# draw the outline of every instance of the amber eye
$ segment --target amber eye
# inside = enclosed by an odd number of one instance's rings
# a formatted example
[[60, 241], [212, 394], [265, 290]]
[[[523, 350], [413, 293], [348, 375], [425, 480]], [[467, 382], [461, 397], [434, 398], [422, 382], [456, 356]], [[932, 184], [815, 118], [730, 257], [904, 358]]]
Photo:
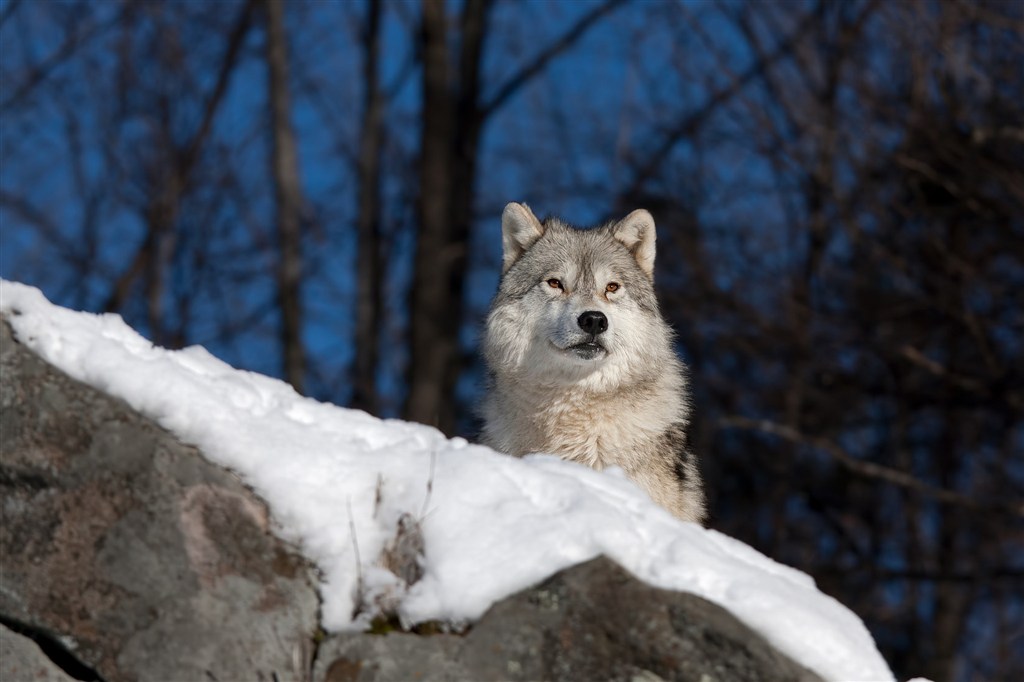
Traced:
[[617, 291], [621, 286], [615, 282], [611, 282], [606, 285], [606, 292], [613, 293]]
[[560, 280], [556, 278], [552, 278], [546, 281], [549, 286], [553, 288], [562, 289], [562, 284]]

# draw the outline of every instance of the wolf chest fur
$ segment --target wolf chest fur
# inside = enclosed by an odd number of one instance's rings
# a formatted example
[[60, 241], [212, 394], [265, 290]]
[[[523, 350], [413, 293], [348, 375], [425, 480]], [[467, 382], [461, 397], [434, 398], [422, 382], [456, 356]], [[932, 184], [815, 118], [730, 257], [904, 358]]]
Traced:
[[502, 215], [503, 275], [487, 321], [483, 344], [490, 382], [484, 406], [484, 442], [515, 457], [534, 452], [548, 452], [599, 469], [617, 465], [658, 503], [685, 521], [701, 522], [704, 517], [704, 495], [698, 465], [686, 442], [689, 406], [684, 368], [674, 352], [672, 332], [660, 314], [654, 292], [655, 224], [649, 212], [638, 209], [621, 220], [588, 230], [577, 229], [557, 219], [539, 220], [524, 204], [510, 203]]

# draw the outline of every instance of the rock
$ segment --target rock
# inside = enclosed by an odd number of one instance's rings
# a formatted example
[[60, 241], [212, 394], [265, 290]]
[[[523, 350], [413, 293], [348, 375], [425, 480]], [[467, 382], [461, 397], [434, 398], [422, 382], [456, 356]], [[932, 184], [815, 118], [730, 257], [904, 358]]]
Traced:
[[663, 590], [642, 583], [609, 559], [602, 557], [563, 571], [538, 586], [508, 598], [492, 607], [465, 635], [421, 636], [403, 633], [347, 635], [328, 638], [320, 647], [313, 678], [319, 682], [373, 682], [417, 680], [536, 680], [567, 681], [586, 680], [732, 682], [818, 680], [818, 676], [779, 653], [765, 639], [721, 607], [694, 595]]
[[33, 640], [14, 632], [0, 624], [0, 680], [15, 682], [72, 682], [76, 679], [67, 674], [50, 660]]
[[0, 432], [0, 485], [4, 519], [0, 530], [3, 588], [0, 592], [0, 620], [17, 624], [65, 646], [68, 654], [108, 682], [123, 680], [306, 680], [317, 619], [318, 601], [309, 565], [269, 531], [266, 506], [231, 473], [206, 461], [199, 453], [123, 403], [60, 373], [13, 340], [6, 322], [0, 325]]
[[[0, 489], [4, 511], [0, 528], [0, 639], [2, 680], [154, 680], [371, 682], [375, 681], [590, 680], [723, 682], [817, 680], [817, 676], [786, 657], [724, 609], [694, 595], [663, 590], [642, 583], [606, 557], [567, 569], [541, 584], [498, 602], [464, 634], [336, 634], [316, 645], [318, 604], [311, 567], [270, 531], [266, 506], [231, 473], [218, 467], [125, 404], [62, 374], [14, 341], [5, 321], [0, 324]], [[422, 575], [423, 536], [410, 516], [385, 552], [384, 561], [409, 586]]]

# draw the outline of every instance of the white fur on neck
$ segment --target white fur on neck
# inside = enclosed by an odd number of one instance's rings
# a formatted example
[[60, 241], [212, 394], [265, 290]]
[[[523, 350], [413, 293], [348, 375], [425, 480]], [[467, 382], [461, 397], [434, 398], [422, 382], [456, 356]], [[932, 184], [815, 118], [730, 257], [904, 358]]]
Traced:
[[685, 403], [681, 398], [681, 388], [677, 373], [669, 372], [651, 385], [624, 390], [602, 391], [591, 386], [598, 381], [597, 377], [566, 386], [530, 384], [511, 377], [496, 377], [494, 390], [502, 395], [502, 400], [489, 403], [486, 418], [488, 439], [502, 451], [515, 455], [546, 451], [600, 470], [611, 465], [619, 466], [629, 472], [638, 470], [644, 463], [640, 458], [650, 449], [650, 445], [672, 425], [687, 420]]

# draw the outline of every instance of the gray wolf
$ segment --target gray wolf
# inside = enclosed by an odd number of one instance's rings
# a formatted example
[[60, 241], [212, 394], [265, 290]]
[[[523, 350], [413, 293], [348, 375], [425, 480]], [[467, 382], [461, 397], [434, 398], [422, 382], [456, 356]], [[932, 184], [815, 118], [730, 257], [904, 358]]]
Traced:
[[548, 452], [599, 469], [617, 465], [656, 502], [684, 521], [702, 522], [705, 515], [704, 492], [697, 461], [686, 442], [689, 407], [685, 370], [673, 349], [673, 334], [659, 311], [653, 285], [656, 228], [650, 212], [640, 209], [619, 220], [591, 229], [577, 229], [554, 217], [541, 222], [525, 204], [509, 203], [502, 214], [503, 274], [486, 323], [483, 347], [490, 382], [483, 408], [485, 444], [515, 457], [534, 452]]

